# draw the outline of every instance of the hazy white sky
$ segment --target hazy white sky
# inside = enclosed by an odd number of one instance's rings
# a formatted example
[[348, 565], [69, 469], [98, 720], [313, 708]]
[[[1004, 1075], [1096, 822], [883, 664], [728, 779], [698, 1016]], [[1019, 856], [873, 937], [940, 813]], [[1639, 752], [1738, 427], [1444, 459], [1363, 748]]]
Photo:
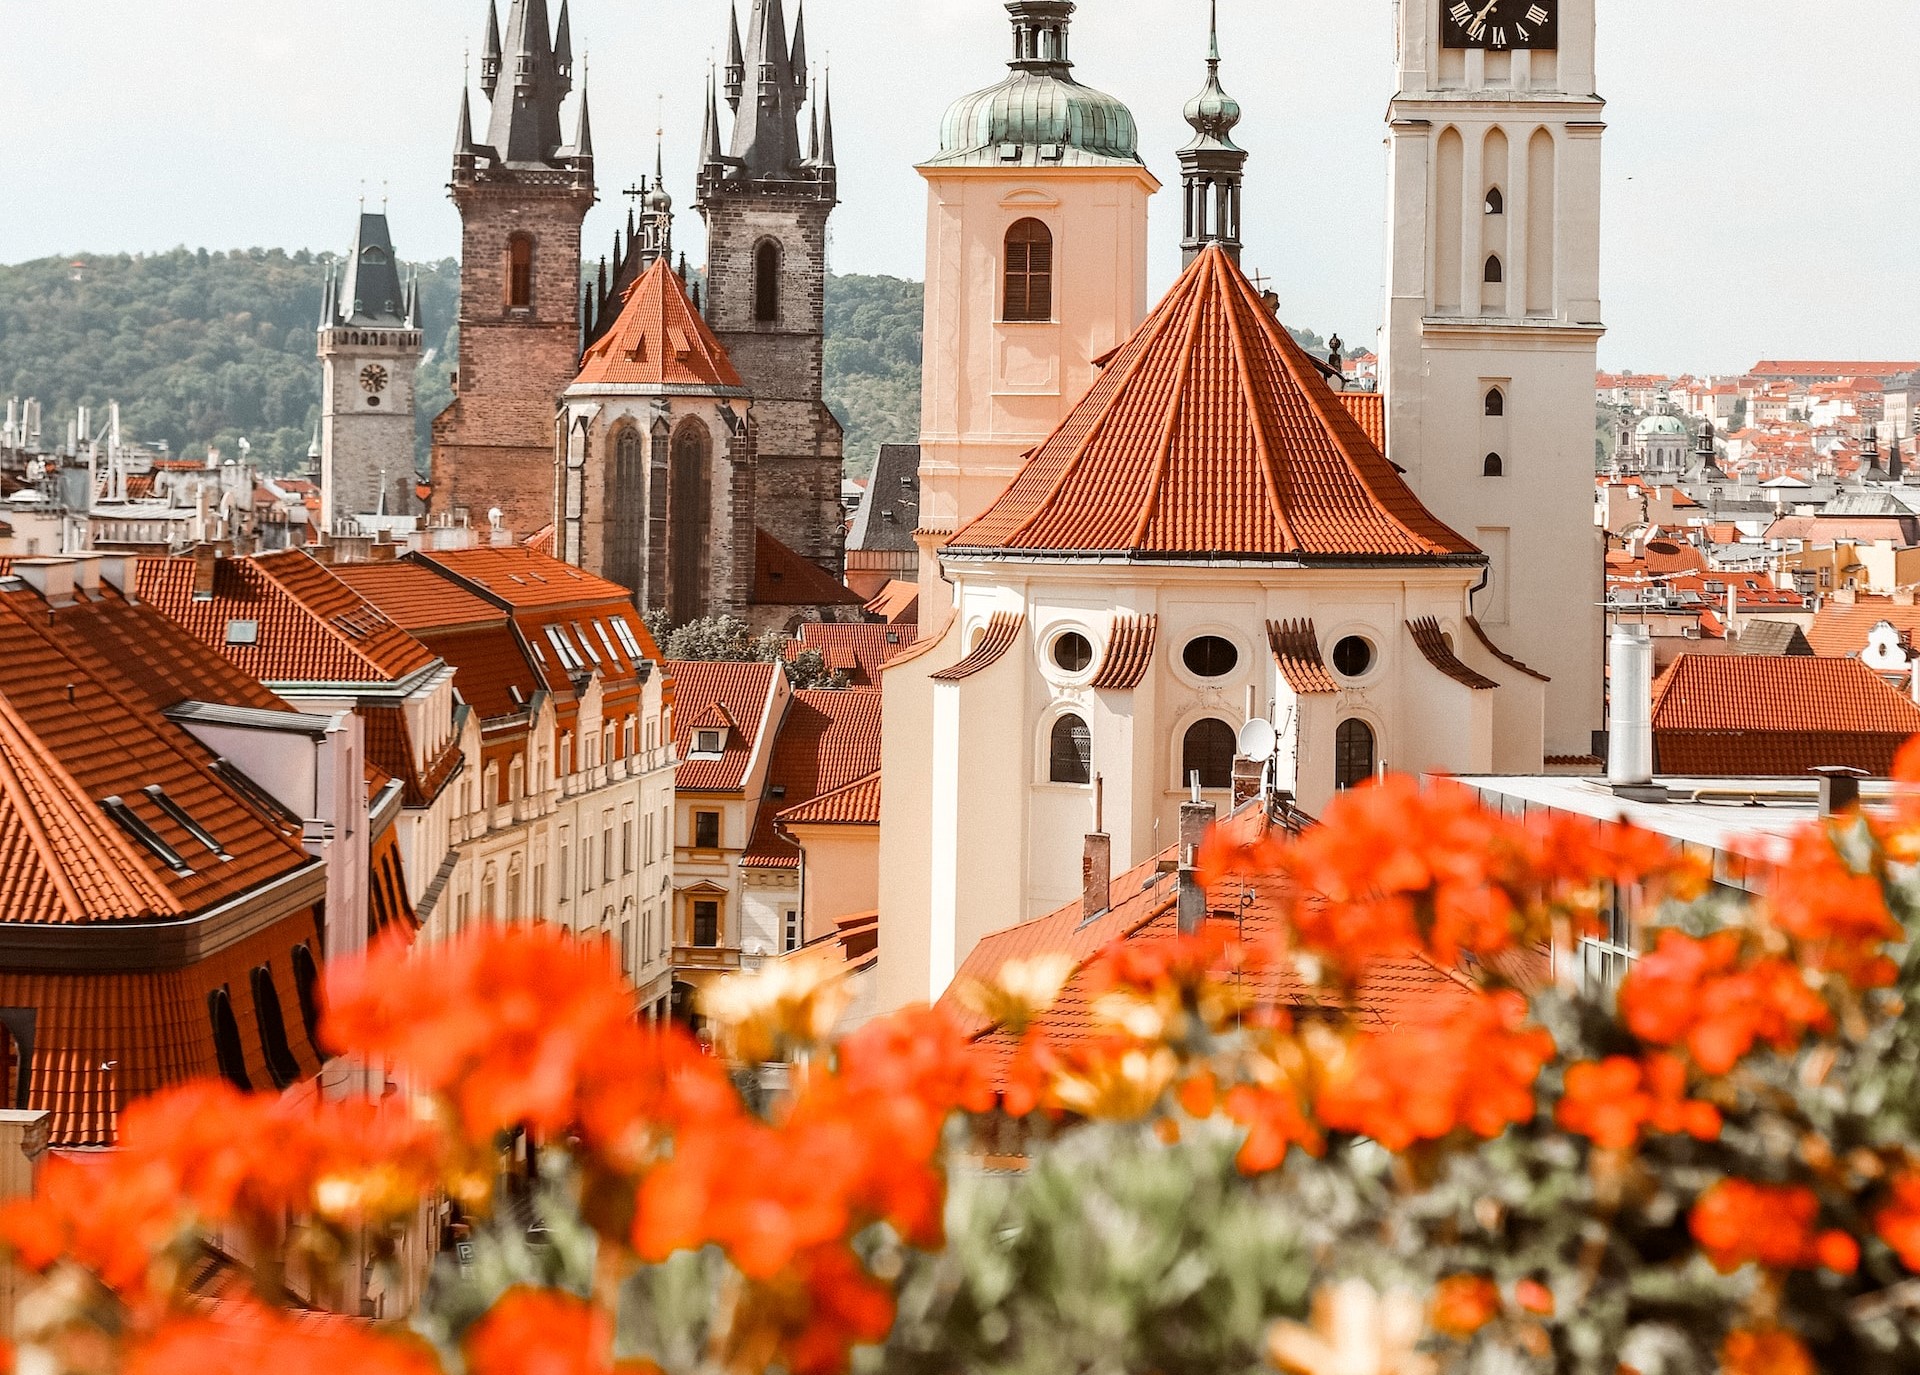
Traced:
[[[1607, 97], [1604, 366], [1728, 372], [1763, 356], [1920, 357], [1920, 149], [1920, 0], [1852, 0], [1836, 7], [1793, 0], [1603, 0], [1600, 91]], [[200, 246], [345, 247], [358, 194], [389, 195], [397, 246], [410, 258], [456, 253], [458, 219], [444, 195], [464, 50], [484, 34], [484, 0], [0, 0], [0, 263], [58, 254]], [[1275, 280], [1288, 322], [1367, 343], [1380, 317], [1384, 191], [1383, 114], [1391, 89], [1391, 0], [1222, 0], [1223, 84], [1246, 106], [1248, 265]], [[809, 0], [809, 50], [818, 64], [831, 59], [843, 203], [832, 221], [834, 269], [921, 276], [924, 193], [911, 165], [934, 148], [944, 105], [1002, 74], [1007, 28], [999, 0]], [[652, 166], [657, 97], [664, 95], [669, 189], [689, 202], [706, 62], [725, 37], [726, 0], [574, 0], [575, 44], [588, 49], [602, 199], [587, 225], [596, 254], [625, 210], [618, 189]], [[1181, 106], [1202, 81], [1205, 0], [1082, 0], [1073, 33], [1078, 76], [1131, 105], [1152, 170], [1176, 186]], [[1178, 197], [1163, 191], [1154, 205], [1154, 291], [1177, 271]], [[699, 220], [684, 213], [677, 232], [697, 262]]]

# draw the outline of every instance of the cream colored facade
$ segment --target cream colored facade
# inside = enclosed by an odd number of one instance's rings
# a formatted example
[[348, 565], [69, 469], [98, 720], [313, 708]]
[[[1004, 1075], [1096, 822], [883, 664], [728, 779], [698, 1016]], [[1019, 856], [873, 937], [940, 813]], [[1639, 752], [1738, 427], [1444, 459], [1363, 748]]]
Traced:
[[[1083, 835], [1095, 828], [1095, 785], [1049, 783], [1049, 739], [1055, 721], [1072, 711], [1090, 726], [1093, 774], [1102, 781], [1104, 830], [1112, 837], [1112, 871], [1119, 874], [1165, 848], [1178, 833], [1183, 741], [1196, 722], [1212, 716], [1237, 731], [1252, 709], [1280, 730], [1274, 785], [1293, 791], [1306, 812], [1318, 813], [1335, 792], [1335, 733], [1341, 722], [1357, 718], [1372, 728], [1380, 764], [1404, 772], [1533, 772], [1539, 767], [1545, 685], [1487, 653], [1465, 622], [1475, 567], [1302, 569], [1257, 565], [965, 560], [947, 556], [959, 608], [954, 622], [929, 651], [894, 661], [883, 673], [885, 722], [878, 895], [882, 930], [878, 1003], [883, 1009], [937, 997], [982, 936], [1059, 908], [1082, 894]], [[1332, 693], [1295, 694], [1269, 651], [1266, 622], [1311, 618], [1323, 653], [1347, 635], [1364, 638], [1375, 650], [1373, 666]], [[1117, 616], [1159, 616], [1156, 643], [1145, 675], [1131, 691], [1094, 689]], [[972, 647], [995, 612], [1025, 617], [1019, 638], [998, 662], [955, 683], [934, 680]], [[1460, 660], [1499, 687], [1473, 689], [1437, 669], [1415, 646], [1406, 622], [1435, 617]], [[1181, 662], [1186, 644], [1199, 635], [1225, 637], [1238, 653], [1231, 672], [1201, 680]], [[1071, 629], [1089, 638], [1094, 657], [1080, 673], [1063, 673], [1049, 653], [1055, 639]]]
[[[919, 563], [923, 610], [947, 606], [949, 597], [939, 591], [939, 560], [931, 554], [949, 534], [976, 516], [1019, 471], [1024, 453], [1045, 439], [1098, 378], [1094, 362], [1129, 337], [1147, 314], [1147, 201], [1161, 185], [1143, 165], [1115, 161], [1094, 165], [1036, 166], [923, 165], [918, 169], [928, 185], [920, 475], [922, 551]], [[1002, 270], [1007, 232], [1028, 217], [1047, 225], [1053, 243], [1053, 319], [1041, 323], [1004, 320]]]
[[1594, 93], [1595, 0], [1561, 0], [1558, 52], [1481, 52], [1441, 47], [1444, 0], [1402, 0], [1399, 10], [1397, 93], [1390, 104], [1389, 283], [1383, 351], [1390, 453], [1428, 508], [1490, 555], [1491, 580], [1473, 601], [1478, 617], [1509, 651], [1550, 675], [1546, 749], [1552, 754], [1587, 754], [1603, 716], [1602, 548], [1593, 521], [1593, 389], [1602, 324], [1598, 285], [1603, 101]]
[[844, 823], [824, 824], [784, 823], [783, 828], [803, 850], [801, 891], [804, 942], [809, 943], [832, 936], [842, 918], [876, 911], [880, 901], [880, 834], [878, 825]]

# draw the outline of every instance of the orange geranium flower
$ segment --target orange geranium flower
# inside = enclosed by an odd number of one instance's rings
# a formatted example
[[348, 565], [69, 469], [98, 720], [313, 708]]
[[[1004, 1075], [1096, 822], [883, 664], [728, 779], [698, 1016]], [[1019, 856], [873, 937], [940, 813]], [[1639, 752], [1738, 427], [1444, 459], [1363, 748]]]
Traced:
[[463, 1343], [469, 1375], [604, 1375], [612, 1370], [613, 1323], [609, 1313], [571, 1294], [522, 1286], [508, 1289], [466, 1334]]
[[257, 1375], [263, 1371], [289, 1375], [441, 1375], [441, 1366], [428, 1345], [400, 1329], [377, 1328], [358, 1320], [307, 1315], [299, 1318], [246, 1301], [229, 1301], [214, 1316], [174, 1316], [132, 1346], [125, 1363], [125, 1375]]
[[1820, 1207], [1814, 1192], [1804, 1186], [1759, 1184], [1736, 1177], [1719, 1180], [1696, 1200], [1689, 1217], [1690, 1231], [1715, 1267], [1726, 1274], [1751, 1261], [1777, 1269], [1822, 1267], [1849, 1274], [1858, 1264], [1858, 1245], [1844, 1231], [1815, 1231]]
[[1756, 1329], [1737, 1329], [1730, 1334], [1723, 1345], [1720, 1358], [1721, 1375], [1819, 1375], [1811, 1355], [1797, 1337], [1781, 1329], [1768, 1327]]
[[1690, 1135], [1703, 1141], [1718, 1137], [1723, 1121], [1714, 1105], [1685, 1097], [1686, 1075], [1685, 1065], [1672, 1054], [1650, 1054], [1642, 1060], [1621, 1056], [1570, 1065], [1566, 1071], [1564, 1093], [1555, 1113], [1561, 1127], [1588, 1137], [1603, 1149], [1622, 1150], [1636, 1145], [1643, 1129]]
[[1700, 939], [1670, 928], [1661, 932], [1655, 949], [1636, 963], [1619, 989], [1619, 1009], [1629, 1029], [1643, 1041], [1660, 1046], [1684, 1046], [1701, 1069], [1710, 1074], [1725, 1074], [1761, 1040], [1783, 1051], [1795, 1048], [1808, 1030], [1824, 1030], [1832, 1025], [1831, 1011], [1795, 965], [1773, 956], [1747, 960], [1741, 931], [1721, 931]]
[[1889, 1201], [1874, 1215], [1874, 1227], [1877, 1234], [1896, 1254], [1907, 1269], [1920, 1274], [1920, 1174], [1906, 1169], [1892, 1178]]
[[1430, 1320], [1435, 1330], [1447, 1336], [1462, 1339], [1470, 1337], [1498, 1317], [1501, 1309], [1499, 1290], [1491, 1279], [1478, 1275], [1453, 1275], [1441, 1279], [1436, 1286], [1430, 1307]]
[[1886, 944], [1901, 937], [1901, 928], [1889, 910], [1878, 875], [1856, 872], [1841, 853], [1828, 823], [1814, 823], [1800, 829], [1793, 838], [1788, 858], [1776, 870], [1769, 906], [1775, 925], [1795, 939], [1810, 965], [1839, 974], [1858, 987], [1883, 987], [1893, 983], [1897, 968], [1885, 952]]
[[1402, 1151], [1416, 1141], [1443, 1138], [1462, 1128], [1489, 1139], [1513, 1123], [1529, 1121], [1535, 1113], [1533, 1085], [1555, 1048], [1546, 1030], [1526, 1024], [1527, 1002], [1515, 992], [1478, 994], [1442, 1024], [1357, 1036], [1330, 1072], [1315, 1101], [1316, 1114], [1324, 1126], [1370, 1137], [1391, 1150]]

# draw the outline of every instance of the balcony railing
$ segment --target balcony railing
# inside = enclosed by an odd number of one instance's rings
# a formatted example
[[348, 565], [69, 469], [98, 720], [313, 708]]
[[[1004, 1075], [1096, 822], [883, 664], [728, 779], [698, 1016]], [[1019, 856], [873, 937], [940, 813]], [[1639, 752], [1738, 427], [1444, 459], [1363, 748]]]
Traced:
[[675, 945], [673, 955], [676, 968], [698, 970], [738, 970], [741, 965], [741, 949], [737, 947]]

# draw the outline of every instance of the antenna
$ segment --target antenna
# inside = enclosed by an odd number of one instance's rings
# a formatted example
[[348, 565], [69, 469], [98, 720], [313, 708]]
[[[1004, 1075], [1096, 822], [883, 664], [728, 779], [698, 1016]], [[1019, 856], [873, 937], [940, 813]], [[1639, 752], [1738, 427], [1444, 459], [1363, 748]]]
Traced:
[[1237, 751], [1243, 757], [1261, 763], [1269, 762], [1276, 752], [1278, 740], [1277, 732], [1271, 723], [1264, 719], [1256, 717], [1247, 721], [1237, 734]]

